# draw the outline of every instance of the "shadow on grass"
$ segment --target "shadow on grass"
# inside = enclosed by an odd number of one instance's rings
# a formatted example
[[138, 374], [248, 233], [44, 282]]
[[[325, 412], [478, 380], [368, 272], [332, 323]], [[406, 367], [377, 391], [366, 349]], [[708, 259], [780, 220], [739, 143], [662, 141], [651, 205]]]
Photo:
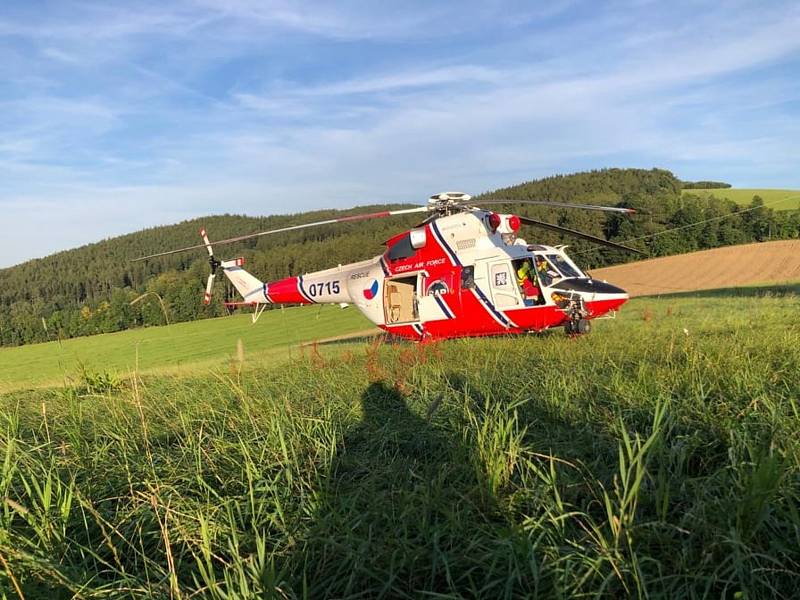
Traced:
[[[308, 597], [364, 598], [385, 597], [413, 597], [423, 594], [451, 597], [501, 597], [511, 593], [527, 596], [552, 587], [551, 573], [540, 565], [533, 541], [524, 534], [494, 494], [511, 486], [512, 471], [495, 487], [486, 461], [495, 458], [494, 467], [506, 461], [502, 448], [487, 455], [489, 441], [476, 430], [490, 431], [510, 413], [502, 397], [486, 398], [459, 374], [445, 375], [452, 396], [427, 401], [405, 397], [385, 382], [371, 383], [361, 396], [362, 419], [345, 434], [317, 491], [313, 520], [292, 558], [292, 578]], [[521, 424], [558, 444], [575, 444], [577, 430], [558, 416], [536, 410], [537, 417]], [[585, 431], [586, 440], [595, 439], [591, 431]]]
[[[327, 339], [305, 342], [299, 345], [302, 348], [326, 347], [355, 344], [371, 344], [380, 343], [392, 345], [409, 344], [414, 344], [418, 342], [384, 332], [377, 332], [373, 334], [350, 337], [343, 337], [339, 339]], [[539, 336], [564, 335], [564, 327], [560, 325], [548, 329], [527, 331], [522, 333], [477, 334], [470, 339], [504, 339], [515, 338], [533, 335]], [[461, 340], [471, 336], [461, 336]]]
[[[662, 577], [661, 567], [686, 569], [708, 550], [703, 535], [668, 540], [668, 551], [663, 545], [670, 527], [697, 526], [698, 520], [685, 521], [685, 508], [692, 505], [698, 486], [717, 499], [731, 493], [732, 481], [720, 477], [728, 447], [710, 431], [696, 431], [697, 425], [668, 421], [647, 463], [654, 477], [665, 468], [659, 489], [674, 503], [659, 510], [655, 479], [636, 493], [637, 511], [630, 526], [636, 531], [636, 545], [629, 550], [647, 559], [647, 569], [633, 572], [624, 554], [615, 558], [624, 573], [599, 560], [608, 549], [585, 531], [611, 535], [602, 492], [608, 489], [613, 501], [619, 478], [619, 438], [621, 428], [645, 440], [653, 428], [653, 407], [631, 406], [620, 411], [614, 397], [594, 398], [591, 405], [577, 410], [578, 398], [557, 409], [534, 382], [523, 396], [489, 388], [458, 373], [443, 374], [449, 392], [440, 400], [407, 398], [384, 382], [371, 383], [361, 396], [362, 419], [344, 435], [328, 471], [317, 486], [311, 524], [297, 544], [290, 569], [296, 590], [306, 597], [365, 598], [390, 597], [568, 597], [603, 587], [606, 597], [620, 597], [638, 588], [637, 577], [646, 577], [662, 597], [673, 597], [673, 582]], [[703, 516], [705, 533], [731, 530], [730, 510]], [[583, 571], [565, 572], [562, 565], [575, 560], [597, 565]], [[529, 463], [507, 466], [522, 455], [522, 443]], [[678, 545], [691, 555], [689, 559], [671, 551]], [[560, 457], [558, 464], [548, 461], [549, 456]], [[587, 530], [584, 522], [597, 524]]]
[[314, 522], [295, 559], [294, 573], [306, 583], [309, 597], [399, 597], [417, 590], [452, 590], [448, 570], [476, 541], [469, 539], [487, 520], [476, 494], [475, 474], [463, 444], [444, 427], [435, 425], [430, 418], [422, 418], [410, 410], [405, 397], [383, 382], [370, 384], [361, 396], [363, 419], [345, 435], [320, 490]]
[[317, 346], [320, 347], [354, 344], [375, 343], [377, 339], [384, 343], [390, 341], [389, 335], [381, 331], [376, 332], [367, 334], [354, 334], [350, 336], [346, 335], [332, 338], [317, 340], [312, 340], [299, 344], [300, 347], [305, 348]]

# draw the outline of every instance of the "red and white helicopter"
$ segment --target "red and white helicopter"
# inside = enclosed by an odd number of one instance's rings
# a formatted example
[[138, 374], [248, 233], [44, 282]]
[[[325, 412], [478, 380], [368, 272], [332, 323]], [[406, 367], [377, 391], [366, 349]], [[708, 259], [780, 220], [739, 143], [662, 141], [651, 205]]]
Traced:
[[[497, 213], [470, 205], [471, 196], [457, 191], [433, 195], [426, 206], [345, 217], [265, 231], [218, 241], [217, 245], [312, 227], [418, 213], [429, 214], [419, 226], [386, 240], [386, 252], [368, 260], [266, 283], [243, 269], [244, 259], [217, 261], [205, 229], [200, 231], [203, 244], [143, 257], [137, 261], [206, 247], [212, 271], [207, 282], [204, 301], [209, 304], [215, 276], [220, 267], [244, 300], [230, 304], [253, 306], [258, 316], [268, 304], [353, 304], [371, 321], [392, 335], [417, 341], [538, 331], [563, 325], [570, 334], [588, 333], [591, 320], [618, 309], [629, 297], [625, 290], [587, 276], [565, 253], [565, 247], [529, 244], [517, 234], [522, 223], [582, 238], [605, 246], [631, 252], [640, 251], [592, 235], [526, 217]], [[556, 207], [634, 213], [634, 209], [542, 201], [490, 200], [481, 204], [532, 204]]]

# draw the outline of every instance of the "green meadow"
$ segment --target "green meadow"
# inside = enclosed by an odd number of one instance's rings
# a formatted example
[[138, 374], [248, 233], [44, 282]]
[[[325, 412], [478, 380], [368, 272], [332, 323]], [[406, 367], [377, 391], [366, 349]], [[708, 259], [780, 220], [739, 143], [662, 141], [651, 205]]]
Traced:
[[193, 372], [205, 366], [214, 367], [226, 361], [238, 360], [239, 339], [246, 357], [267, 363], [288, 357], [297, 343], [370, 329], [371, 325], [353, 306], [342, 310], [337, 305], [289, 308], [265, 311], [254, 325], [249, 315], [241, 314], [221, 318], [130, 330], [120, 332], [10, 348], [0, 348], [0, 393], [21, 387], [50, 385], [63, 383], [82, 371], [101, 371], [120, 376], [136, 371], [140, 373], [163, 372]]
[[[538, 335], [455, 341], [424, 345], [344, 341], [287, 353], [287, 347], [314, 318], [314, 309], [297, 311], [296, 331], [280, 335], [278, 328], [230, 320], [188, 324], [197, 345], [229, 327], [224, 343], [186, 358], [180, 373], [145, 369], [190, 344], [169, 333], [144, 330], [126, 335], [162, 335], [140, 345], [140, 370], [125, 375], [133, 349], [110, 350], [100, 338], [94, 363], [55, 387], [6, 392], [0, 400], [0, 598], [464, 598], [788, 598], [796, 596], [800, 574], [800, 339], [797, 285], [632, 300], [615, 319], [597, 321], [591, 335], [568, 339], [561, 330]], [[319, 312], [331, 333], [362, 328], [353, 311]], [[284, 353], [279, 365], [254, 352], [259, 342]], [[245, 339], [244, 361], [233, 360], [237, 338]]]
[[687, 189], [682, 192], [685, 194], [691, 194], [703, 197], [711, 196], [712, 195], [718, 198], [726, 198], [735, 202], [741, 205], [749, 205], [754, 196], [758, 195], [764, 200], [765, 204], [774, 210], [793, 210], [800, 209], [800, 190], [774, 189], [719, 188], [717, 189]]

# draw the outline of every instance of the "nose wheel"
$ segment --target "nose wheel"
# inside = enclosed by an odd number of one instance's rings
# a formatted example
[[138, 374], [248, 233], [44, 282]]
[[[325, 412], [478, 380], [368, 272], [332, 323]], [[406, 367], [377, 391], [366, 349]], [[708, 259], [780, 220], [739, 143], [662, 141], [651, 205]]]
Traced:
[[569, 320], [565, 326], [565, 333], [570, 336], [588, 334], [591, 330], [591, 324], [589, 320], [581, 318]]
[[565, 311], [569, 315], [569, 320], [565, 326], [565, 331], [567, 335], [571, 336], [588, 334], [591, 330], [591, 322], [586, 318], [589, 314], [585, 306], [583, 299], [579, 297], [572, 297]]

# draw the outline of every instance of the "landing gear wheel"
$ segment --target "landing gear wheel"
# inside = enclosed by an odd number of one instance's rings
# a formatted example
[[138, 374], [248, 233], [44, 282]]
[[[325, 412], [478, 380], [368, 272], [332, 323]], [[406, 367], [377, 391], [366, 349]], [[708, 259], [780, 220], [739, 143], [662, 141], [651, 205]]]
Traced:
[[588, 334], [591, 330], [591, 324], [588, 320], [584, 319], [580, 319], [576, 320], [570, 320], [565, 326], [565, 330], [566, 334], [571, 336], [578, 335]]
[[585, 319], [579, 319], [575, 325], [576, 333], [581, 334], [586, 334], [590, 333], [591, 329], [591, 322]]

